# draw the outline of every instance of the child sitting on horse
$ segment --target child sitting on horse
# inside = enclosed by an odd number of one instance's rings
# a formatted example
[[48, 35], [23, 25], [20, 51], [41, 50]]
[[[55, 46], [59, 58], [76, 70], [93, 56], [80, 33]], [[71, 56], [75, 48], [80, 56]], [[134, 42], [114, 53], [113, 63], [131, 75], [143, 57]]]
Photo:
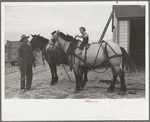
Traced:
[[83, 38], [83, 41], [79, 47], [80, 50], [84, 50], [83, 49], [86, 44], [88, 44], [89, 38], [88, 34], [86, 33], [86, 29], [83, 27], [81, 27], [79, 28], [81, 35], [77, 35], [76, 34], [75, 39], [76, 37]]

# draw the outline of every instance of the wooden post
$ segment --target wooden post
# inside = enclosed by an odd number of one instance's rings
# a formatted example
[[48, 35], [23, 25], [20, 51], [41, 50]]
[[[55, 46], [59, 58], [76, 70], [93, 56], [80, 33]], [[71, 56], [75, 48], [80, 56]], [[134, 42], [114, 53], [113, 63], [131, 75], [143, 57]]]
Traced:
[[111, 20], [113, 16], [114, 12], [114, 9], [111, 13], [109, 18], [104, 29], [102, 34], [99, 40], [100, 43], [103, 39], [108, 27]]
[[8, 55], [7, 59], [10, 60], [11, 60], [11, 42], [7, 40], [7, 57]]

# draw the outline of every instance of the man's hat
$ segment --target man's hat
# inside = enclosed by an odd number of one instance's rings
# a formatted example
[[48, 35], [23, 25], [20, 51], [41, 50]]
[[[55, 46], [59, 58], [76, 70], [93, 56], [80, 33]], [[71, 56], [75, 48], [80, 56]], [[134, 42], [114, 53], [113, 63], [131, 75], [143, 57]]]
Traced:
[[29, 36], [23, 35], [22, 34], [20, 42], [23, 42], [24, 39], [29, 38]]

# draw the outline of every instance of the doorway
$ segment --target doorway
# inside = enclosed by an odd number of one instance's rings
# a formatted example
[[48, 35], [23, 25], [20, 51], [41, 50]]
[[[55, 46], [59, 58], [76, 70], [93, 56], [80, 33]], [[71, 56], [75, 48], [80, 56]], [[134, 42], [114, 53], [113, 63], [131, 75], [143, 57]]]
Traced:
[[141, 19], [130, 19], [130, 42], [129, 53], [131, 57], [131, 58], [138, 68], [139, 67], [144, 66], [145, 68], [145, 19], [143, 18], [139, 18]]

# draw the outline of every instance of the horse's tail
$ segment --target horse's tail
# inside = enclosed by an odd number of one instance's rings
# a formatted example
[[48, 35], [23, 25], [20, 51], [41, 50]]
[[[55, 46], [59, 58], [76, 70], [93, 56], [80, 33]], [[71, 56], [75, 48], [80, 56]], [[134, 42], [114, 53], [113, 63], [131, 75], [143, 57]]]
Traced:
[[122, 52], [123, 58], [122, 63], [122, 67], [124, 70], [124, 67], [132, 73], [133, 71], [135, 73], [137, 70], [135, 66], [135, 65], [131, 59], [129, 55], [123, 47], [120, 47]]

